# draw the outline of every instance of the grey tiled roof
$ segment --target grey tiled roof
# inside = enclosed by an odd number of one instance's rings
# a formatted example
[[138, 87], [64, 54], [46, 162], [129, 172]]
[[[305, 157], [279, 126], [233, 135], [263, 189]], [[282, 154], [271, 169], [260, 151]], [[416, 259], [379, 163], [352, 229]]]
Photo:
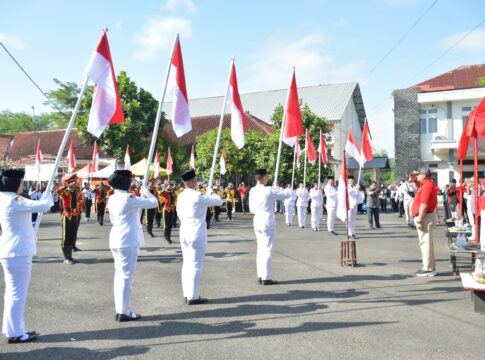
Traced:
[[[352, 98], [359, 115], [359, 119], [362, 125], [365, 117], [365, 112], [359, 86], [355, 81], [350, 83], [332, 84], [325, 84], [298, 88], [298, 93], [299, 97], [303, 102], [308, 104], [311, 110], [319, 116], [323, 116], [329, 121], [341, 121], [344, 111]], [[287, 94], [287, 89], [282, 89], [278, 90], [274, 90], [241, 94], [241, 100], [244, 110], [249, 112], [253, 115], [266, 122], [270, 122], [275, 108], [279, 104], [285, 105]], [[220, 114], [222, 108], [223, 96], [203, 98], [189, 100], [190, 114], [193, 117], [207, 116]], [[172, 102], [165, 102], [163, 109], [169, 118], [171, 117], [172, 107]], [[226, 113], [230, 112], [229, 107], [226, 106]]]
[[[363, 167], [363, 169], [390, 169], [390, 164], [387, 156], [385, 157], [375, 157], [371, 160], [365, 163]], [[357, 161], [353, 158], [349, 156], [347, 163], [347, 169], [359, 169], [359, 165]]]

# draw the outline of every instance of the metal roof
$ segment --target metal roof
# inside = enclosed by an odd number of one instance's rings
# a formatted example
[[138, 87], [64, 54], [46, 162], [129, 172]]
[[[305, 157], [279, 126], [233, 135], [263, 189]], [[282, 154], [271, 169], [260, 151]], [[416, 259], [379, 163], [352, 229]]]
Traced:
[[[365, 163], [362, 169], [390, 169], [390, 164], [388, 158], [389, 157], [374, 157], [373, 159]], [[349, 156], [347, 163], [347, 169], [359, 169], [359, 165], [357, 161], [353, 158]]]
[[[365, 117], [365, 111], [359, 86], [357, 82], [333, 84], [324, 84], [298, 88], [298, 93], [299, 97], [304, 103], [308, 104], [311, 110], [319, 116], [323, 116], [329, 121], [340, 121], [350, 101], [353, 101], [357, 111], [361, 125], [363, 125]], [[282, 89], [278, 90], [273, 90], [241, 94], [241, 100], [244, 110], [266, 122], [270, 122], [275, 109], [278, 104], [285, 105], [287, 94], [287, 89]], [[223, 96], [203, 98], [189, 100], [190, 113], [192, 117], [206, 116], [220, 114], [222, 108]], [[172, 106], [172, 102], [165, 102], [163, 108], [168, 117], [171, 118]], [[226, 113], [230, 113], [229, 107], [226, 107]]]

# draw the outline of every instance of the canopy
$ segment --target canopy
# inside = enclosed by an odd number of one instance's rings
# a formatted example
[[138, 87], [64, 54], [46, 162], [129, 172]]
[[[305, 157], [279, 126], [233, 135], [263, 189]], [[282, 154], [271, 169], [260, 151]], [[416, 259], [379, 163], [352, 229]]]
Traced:
[[95, 179], [93, 178], [100, 179], [107, 179], [114, 171], [118, 169], [122, 169], [122, 167], [117, 165], [115, 160], [111, 164], [101, 170], [97, 171], [98, 172], [89, 173], [89, 177]]
[[78, 178], [83, 179], [87, 179], [89, 176], [90, 168], [91, 164], [87, 164], [87, 165], [80, 169], [74, 172], [74, 174], [76, 174]]
[[[131, 172], [137, 176], [145, 176], [146, 171], [147, 167], [147, 160], [148, 159], [144, 158], [132, 166], [131, 167]], [[160, 175], [164, 176], [168, 175], [166, 169], [162, 168], [160, 168]], [[150, 169], [150, 174], [152, 174], [153, 176], [154, 170], [154, 166], [155, 165], [151, 164]]]

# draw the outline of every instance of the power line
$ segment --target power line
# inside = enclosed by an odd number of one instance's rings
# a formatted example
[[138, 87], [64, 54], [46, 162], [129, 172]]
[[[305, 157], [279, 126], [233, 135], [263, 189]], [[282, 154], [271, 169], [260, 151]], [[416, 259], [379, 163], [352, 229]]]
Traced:
[[9, 51], [4, 44], [0, 40], [0, 45], [14, 62], [26, 76], [33, 84], [43, 95], [52, 106], [62, 115], [69, 119], [69, 116], [62, 111], [58, 106], [40, 87], [20, 64], [16, 59]]
[[369, 78], [379, 66], [396, 48], [418, 24], [426, 15], [436, 4], [439, 0], [435, 0], [426, 10], [412, 25], [399, 39], [384, 55], [374, 66], [368, 73], [364, 78], [362, 81], [363, 82]]

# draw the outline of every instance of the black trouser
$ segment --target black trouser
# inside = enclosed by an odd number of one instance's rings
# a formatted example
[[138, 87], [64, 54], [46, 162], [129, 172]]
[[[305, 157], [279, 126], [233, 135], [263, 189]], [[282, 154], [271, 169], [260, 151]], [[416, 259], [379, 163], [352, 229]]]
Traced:
[[227, 216], [229, 220], [232, 220], [232, 217], [233, 203], [228, 201], [226, 203]]
[[32, 213], [32, 223], [35, 223], [37, 219], [38, 215], [38, 214], [39, 213], [36, 212]]
[[450, 208], [446, 200], [443, 204], [445, 215], [445, 219], [447, 219], [451, 218], [451, 213]]
[[73, 249], [77, 248], [76, 247], [77, 238], [78, 230], [80, 225], [81, 219], [81, 215], [77, 215], [79, 216], [75, 216], [77, 217], [76, 228], [75, 234], [73, 242]]
[[210, 222], [212, 217], [212, 213], [209, 207], [207, 210], [206, 217], [207, 230], [208, 229], [210, 228]]
[[249, 211], [248, 208], [248, 196], [247, 196], [243, 199], [242, 200], [242, 211], [244, 214]]
[[398, 211], [397, 204], [396, 200], [395, 199], [391, 199], [392, 210], [393, 212], [397, 212]]
[[164, 230], [164, 236], [167, 242], [171, 243], [171, 234], [173, 223], [174, 211], [171, 211], [163, 210]]
[[153, 226], [156, 210], [157, 209], [146, 209], [146, 223], [147, 233], [151, 235], [153, 235]]
[[79, 216], [77, 215], [72, 215], [70, 220], [64, 213], [61, 218], [62, 228], [62, 234], [61, 247], [65, 259], [68, 260], [72, 259], [72, 251], [76, 241], [77, 235]]
[[104, 217], [105, 211], [106, 203], [102, 202], [96, 202], [96, 206], [97, 218], [99, 224], [102, 225], [103, 225], [104, 221]]
[[163, 216], [163, 210], [161, 211], [159, 211], [158, 208], [155, 214], [155, 221], [157, 225], [157, 228], [160, 228], [161, 226], [161, 220]]
[[373, 220], [374, 218], [375, 225], [376, 227], [380, 227], [379, 214], [379, 208], [377, 207], [374, 208], [368, 207], [367, 210], [369, 226], [372, 227], [373, 227]]
[[214, 209], [214, 215], [215, 221], [219, 222], [220, 221], [219, 218], [221, 211], [221, 207], [219, 206], [215, 206]]
[[401, 217], [403, 216], [405, 211], [404, 208], [403, 200], [399, 200], [399, 207], [398, 205], [399, 211], [399, 216]]
[[175, 228], [177, 227], [177, 212], [175, 206], [173, 211], [172, 218], [172, 227]]
[[90, 199], [85, 199], [85, 213], [86, 219], [90, 219], [91, 210], [92, 204], [92, 200]]
[[386, 211], [387, 203], [387, 198], [385, 199], [379, 199], [380, 203], [381, 212], [382, 211]]

